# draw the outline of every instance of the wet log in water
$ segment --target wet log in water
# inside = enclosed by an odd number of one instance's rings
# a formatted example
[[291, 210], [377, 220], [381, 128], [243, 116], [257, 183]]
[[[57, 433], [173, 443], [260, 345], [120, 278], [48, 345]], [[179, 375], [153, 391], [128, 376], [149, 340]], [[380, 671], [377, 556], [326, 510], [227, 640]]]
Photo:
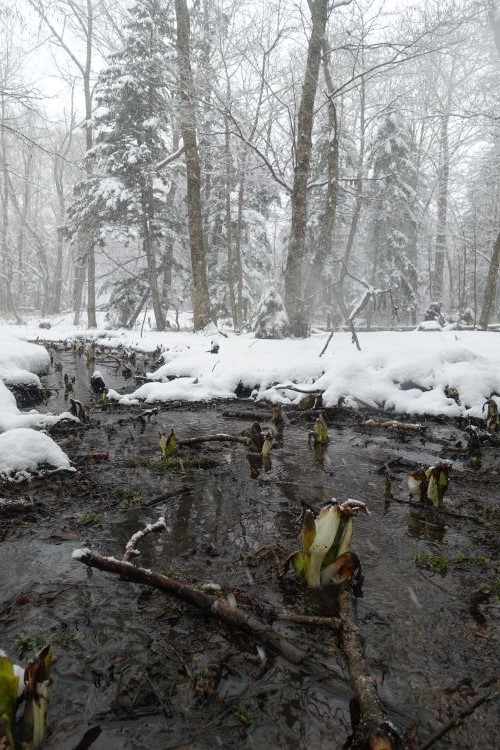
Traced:
[[355, 608], [355, 599], [350, 587], [341, 589], [339, 596], [339, 606], [342, 623], [341, 640], [351, 679], [351, 684], [355, 698], [354, 709], [351, 705], [351, 716], [353, 723], [353, 734], [350, 738], [346, 747], [352, 750], [403, 750], [405, 746], [394, 726], [387, 718], [384, 712], [377, 692], [375, 680], [370, 674], [364, 653], [363, 642]]

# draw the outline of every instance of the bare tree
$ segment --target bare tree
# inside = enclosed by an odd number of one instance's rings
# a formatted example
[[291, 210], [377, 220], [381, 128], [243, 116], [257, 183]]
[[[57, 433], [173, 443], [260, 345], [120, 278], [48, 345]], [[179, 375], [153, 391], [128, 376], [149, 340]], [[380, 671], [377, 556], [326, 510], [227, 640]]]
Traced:
[[194, 86], [190, 56], [190, 20], [186, 0], [175, 0], [175, 8], [177, 24], [177, 47], [181, 105], [180, 112], [180, 120], [187, 170], [187, 201], [192, 273], [193, 277], [193, 300], [194, 330], [200, 330], [210, 322], [210, 302], [207, 277], [201, 204], [201, 172], [197, 140], [196, 117], [194, 103]]

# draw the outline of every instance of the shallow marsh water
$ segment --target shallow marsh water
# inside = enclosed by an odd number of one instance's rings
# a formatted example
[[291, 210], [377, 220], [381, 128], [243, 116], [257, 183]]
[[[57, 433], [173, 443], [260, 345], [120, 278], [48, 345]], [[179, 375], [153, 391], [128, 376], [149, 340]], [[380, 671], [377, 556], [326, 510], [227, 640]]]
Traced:
[[[292, 577], [278, 582], [274, 557], [254, 555], [264, 545], [279, 544], [287, 553], [298, 547], [300, 501], [318, 506], [332, 497], [365, 500], [372, 515], [356, 519], [353, 548], [361, 558], [365, 579], [358, 609], [368, 661], [386, 711], [400, 729], [415, 721], [422, 741], [474, 698], [471, 687], [500, 672], [500, 603], [493, 595], [479, 612], [471, 612], [471, 597], [481, 584], [499, 582], [500, 448], [485, 447], [481, 472], [469, 471], [458, 454], [443, 453], [443, 444], [465, 443], [464, 434], [453, 421], [426, 421], [424, 432], [399, 434], [388, 430], [362, 428], [342, 410], [330, 423], [330, 443], [325, 451], [311, 450], [306, 436], [312, 421], [296, 414], [285, 428], [283, 443], [272, 449], [270, 466], [251, 464], [242, 444], [211, 444], [182, 453], [217, 459], [215, 468], [156, 473], [150, 462], [158, 457], [157, 433], [173, 427], [180, 438], [222, 431], [239, 435], [252, 421], [224, 418], [223, 411], [263, 408], [246, 402], [192, 406], [164, 405], [143, 424], [137, 417], [142, 407], [101, 409], [91, 391], [85, 357], [60, 351], [65, 373], [75, 376], [75, 397], [94, 406], [89, 429], [56, 437], [79, 469], [75, 475], [1, 488], [1, 494], [29, 496], [37, 504], [28, 517], [0, 518], [0, 624], [3, 648], [26, 661], [40, 642], [51, 641], [56, 656], [46, 748], [74, 749], [88, 728], [99, 724], [102, 733], [92, 746], [95, 750], [191, 748], [341, 748], [349, 732], [349, 679], [336, 634], [324, 629], [281, 623], [274, 625], [291, 640], [328, 661], [332, 679], [322, 680], [268, 653], [265, 664], [260, 663], [256, 644], [167, 596], [89, 569], [71, 559], [73, 549], [86, 546], [120, 558], [132, 533], [163, 514], [169, 530], [142, 541], [140, 565], [199, 583], [213, 583], [233, 592], [240, 604], [268, 603], [301, 613], [335, 614], [334, 591], [306, 592]], [[482, 519], [478, 522], [416, 510], [396, 500], [407, 500], [406, 478], [410, 465], [432, 464], [439, 458], [457, 458], [445, 504], [448, 509]], [[485, 704], [434, 747], [487, 750], [498, 746], [499, 702]], [[194, 676], [230, 653], [214, 696], [203, 702], [193, 691]], [[52, 371], [42, 379], [53, 392], [44, 408], [53, 412], [66, 409], [61, 372]], [[134, 389], [133, 381], [124, 381], [115, 360], [96, 362], [108, 385], [121, 391]], [[446, 575], [417, 567], [415, 557], [423, 550], [449, 561]], [[395, 500], [386, 500], [380, 466], [395, 459], [401, 462], [389, 464]], [[90, 454], [107, 451], [109, 460], [94, 460]]]

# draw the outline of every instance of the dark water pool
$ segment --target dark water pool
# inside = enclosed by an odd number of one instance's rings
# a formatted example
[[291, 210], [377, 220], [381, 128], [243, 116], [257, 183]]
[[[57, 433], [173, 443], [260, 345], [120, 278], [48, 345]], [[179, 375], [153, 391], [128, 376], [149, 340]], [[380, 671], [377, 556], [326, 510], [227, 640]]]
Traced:
[[[221, 411], [245, 408], [246, 404], [161, 407], [145, 424], [137, 418], [141, 407], [101, 409], [89, 386], [90, 373], [96, 365], [112, 388], [133, 390], [134, 384], [108, 356], [87, 368], [84, 356], [60, 351], [54, 357], [75, 380], [74, 395], [93, 409], [90, 429], [57, 437], [78, 468], [77, 475], [2, 489], [4, 494], [29, 496], [37, 503], [36, 519], [0, 518], [3, 540], [0, 544], [0, 625], [3, 649], [26, 660], [41, 642], [51, 641], [55, 655], [53, 696], [50, 704], [47, 748], [74, 749], [89, 726], [102, 728], [94, 750], [192, 748], [341, 748], [349, 732], [349, 679], [336, 634], [323, 629], [280, 623], [275, 626], [297, 645], [321, 655], [333, 669], [331, 679], [320, 679], [268, 653], [262, 663], [255, 643], [164, 595], [84, 567], [70, 558], [73, 549], [84, 546], [119, 557], [133, 532], [164, 515], [169, 531], [144, 540], [139, 564], [195, 582], [217, 584], [243, 604], [262, 602], [301, 613], [332, 614], [337, 608], [331, 592], [305, 592], [294, 580], [278, 581], [274, 557], [254, 555], [263, 545], [278, 545], [288, 553], [299, 545], [298, 517], [302, 500], [316, 506], [332, 497], [364, 499], [371, 515], [356, 519], [353, 548], [361, 558], [364, 574], [363, 595], [357, 603], [367, 657], [386, 711], [400, 729], [416, 721], [421, 742], [476, 696], [474, 688], [500, 672], [500, 604], [494, 592], [499, 590], [498, 509], [500, 501], [499, 448], [484, 449], [482, 473], [469, 471], [458, 456], [445, 506], [452, 511], [481, 518], [477, 523], [460, 517], [423, 514], [397, 501], [407, 499], [407, 465], [432, 464], [443, 455], [443, 445], [464, 438], [453, 422], [426, 422], [425, 435], [408, 433], [404, 442], [392, 431], [361, 428], [345, 417], [330, 429], [331, 440], [325, 452], [317, 453], [307, 445], [308, 420], [303, 417], [285, 427], [283, 443], [272, 450], [271, 466], [252, 466], [242, 444], [208, 444], [196, 453], [219, 462], [215, 468], [156, 473], [149, 462], [158, 456], [157, 432], [174, 429], [180, 438], [222, 431], [240, 434], [251, 422], [223, 417]], [[485, 750], [498, 746], [499, 702], [486, 703], [434, 747]], [[218, 686], [210, 700], [199, 700], [192, 685], [211, 661], [224, 661]], [[64, 409], [63, 373], [52, 370], [43, 380], [53, 393], [44, 408], [55, 412]], [[417, 566], [416, 558], [426, 552], [447, 562], [446, 574]], [[471, 595], [484, 583], [495, 590], [480, 611], [471, 607]], [[395, 500], [386, 501], [381, 465], [398, 458], [390, 470]], [[110, 459], [95, 461], [89, 454], [106, 451]]]

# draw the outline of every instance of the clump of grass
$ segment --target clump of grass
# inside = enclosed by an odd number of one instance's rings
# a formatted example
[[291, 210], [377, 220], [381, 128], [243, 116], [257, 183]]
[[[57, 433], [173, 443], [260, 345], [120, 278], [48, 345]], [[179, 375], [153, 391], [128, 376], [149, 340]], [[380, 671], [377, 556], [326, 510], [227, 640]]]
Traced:
[[51, 640], [62, 648], [66, 648], [72, 644], [78, 642], [82, 640], [82, 635], [77, 632], [76, 631], [64, 628], [57, 633], [51, 637]]
[[100, 512], [85, 512], [77, 518], [76, 523], [79, 525], [83, 526], [102, 525], [104, 518], [104, 513]]
[[500, 601], [500, 578], [497, 578], [489, 584], [492, 595], [499, 601]]
[[162, 459], [151, 462], [151, 468], [160, 473], [179, 470], [184, 471], [189, 468], [199, 468], [203, 469], [208, 468], [213, 468], [219, 465], [217, 460], [210, 458], [188, 458], [182, 459], [174, 457], [162, 457]]
[[129, 509], [135, 507], [140, 507], [144, 504], [144, 500], [142, 496], [130, 488], [124, 488], [119, 490], [118, 494], [121, 500], [121, 507], [124, 509]]
[[40, 634], [31, 636], [24, 634], [20, 634], [15, 641], [15, 648], [19, 659], [23, 660], [26, 655], [39, 650], [45, 645], [46, 641], [44, 637]]
[[425, 550], [420, 550], [416, 556], [415, 560], [417, 567], [439, 573], [444, 576], [448, 571], [448, 558], [443, 555], [434, 555]]

